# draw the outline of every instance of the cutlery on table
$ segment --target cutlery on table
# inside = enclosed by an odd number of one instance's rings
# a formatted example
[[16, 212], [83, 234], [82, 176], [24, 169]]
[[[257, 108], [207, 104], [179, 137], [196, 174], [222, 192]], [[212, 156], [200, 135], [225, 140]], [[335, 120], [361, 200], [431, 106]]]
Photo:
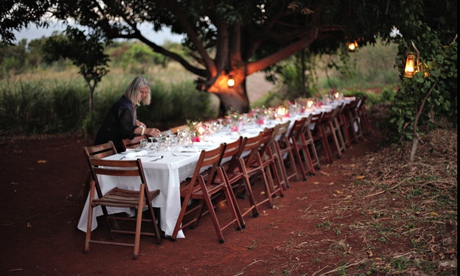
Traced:
[[191, 154], [179, 153], [172, 153], [173, 156], [189, 156], [187, 157], [191, 156]]
[[149, 162], [153, 162], [163, 159], [163, 156], [159, 156], [159, 157], [149, 160]]

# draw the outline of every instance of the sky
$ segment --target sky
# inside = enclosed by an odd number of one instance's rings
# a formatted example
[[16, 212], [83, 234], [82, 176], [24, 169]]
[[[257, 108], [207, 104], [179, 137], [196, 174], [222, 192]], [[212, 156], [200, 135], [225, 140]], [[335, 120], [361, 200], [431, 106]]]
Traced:
[[[50, 25], [50, 27], [46, 28], [37, 27], [35, 24], [29, 26], [29, 28], [14, 32], [17, 42], [23, 39], [27, 39], [29, 41], [34, 39], [38, 39], [44, 36], [49, 37], [55, 31], [61, 32], [65, 30], [66, 27], [59, 23], [55, 23]], [[148, 39], [161, 46], [165, 41], [175, 42], [180, 43], [182, 36], [171, 34], [170, 30], [166, 29], [163, 31], [155, 33], [147, 24], [142, 24], [140, 27], [141, 33], [145, 35]]]

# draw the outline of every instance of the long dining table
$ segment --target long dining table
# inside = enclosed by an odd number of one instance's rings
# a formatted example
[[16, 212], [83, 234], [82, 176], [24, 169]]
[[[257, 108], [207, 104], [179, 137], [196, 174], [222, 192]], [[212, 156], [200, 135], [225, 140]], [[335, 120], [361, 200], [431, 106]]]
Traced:
[[[138, 151], [130, 150], [107, 157], [105, 159], [116, 160], [132, 160], [141, 158], [148, 186], [150, 190], [159, 189], [160, 193], [152, 202], [153, 206], [160, 209], [160, 225], [166, 236], [171, 236], [181, 209], [180, 188], [180, 183], [188, 177], [192, 175], [199, 157], [201, 150], [206, 150], [218, 147], [220, 143], [232, 142], [241, 136], [246, 137], [251, 137], [257, 135], [266, 128], [274, 127], [277, 123], [291, 122], [291, 126], [294, 121], [310, 114], [311, 113], [327, 111], [340, 104], [349, 102], [353, 99], [349, 98], [320, 108], [313, 108], [292, 116], [279, 118], [278, 120], [267, 120], [262, 124], [256, 124], [246, 125], [235, 131], [227, 127], [215, 133], [209, 135], [203, 136], [200, 142], [195, 142], [190, 146], [177, 146], [167, 150], [148, 151], [144, 150]], [[139, 190], [139, 180], [135, 178], [122, 180], [116, 177], [110, 176], [105, 176], [99, 179], [101, 184], [102, 194], [115, 187], [134, 190]], [[89, 198], [89, 194], [80, 216], [77, 228], [86, 233], [88, 216]], [[112, 214], [117, 213], [126, 213], [129, 215], [134, 215], [134, 211], [126, 208], [113, 208], [108, 208], [108, 212]], [[101, 207], [96, 207], [93, 214], [92, 231], [97, 228], [97, 217], [103, 215]], [[178, 234], [177, 238], [184, 238], [185, 236], [182, 230]]]
[[[170, 149], [152, 152], [142, 150], [137, 153], [130, 150], [126, 152], [120, 153], [106, 157], [106, 159], [113, 160], [132, 160], [141, 158], [148, 186], [150, 190], [159, 189], [161, 194], [151, 201], [153, 206], [160, 209], [160, 225], [166, 236], [171, 236], [181, 209], [180, 189], [179, 189], [181, 181], [192, 175], [199, 157], [201, 150], [206, 150], [218, 147], [220, 143], [235, 141], [240, 135], [249, 136], [256, 135], [262, 130], [260, 127], [259, 131], [235, 132], [225, 134], [217, 141], [195, 142], [190, 146], [177, 146]], [[99, 177], [103, 194], [115, 187], [133, 190], [139, 189], [139, 179], [135, 178], [123, 179], [123, 181], [117, 177], [109, 176]], [[88, 217], [89, 195], [80, 216], [77, 228], [82, 231], [86, 232]], [[92, 226], [92, 231], [97, 228], [97, 217], [103, 215], [101, 207], [95, 207], [94, 212]], [[108, 213], [126, 213], [129, 215], [134, 215], [132, 210], [125, 208], [108, 208]], [[185, 237], [181, 230], [177, 237], [181, 239]]]

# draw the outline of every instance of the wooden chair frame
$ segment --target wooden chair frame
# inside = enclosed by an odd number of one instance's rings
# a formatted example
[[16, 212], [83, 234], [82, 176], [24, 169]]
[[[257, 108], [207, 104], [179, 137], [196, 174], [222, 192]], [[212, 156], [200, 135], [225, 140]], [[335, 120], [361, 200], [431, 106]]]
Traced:
[[280, 197], [284, 197], [282, 182], [281, 173], [275, 159], [272, 149], [271, 144], [273, 140], [275, 128], [266, 128], [263, 132], [263, 136], [261, 140], [261, 145], [259, 148], [259, 152], [261, 163], [259, 164], [253, 164], [262, 166], [265, 170], [266, 175], [269, 182], [269, 186], [266, 190], [267, 195], [272, 199], [278, 194]]
[[304, 126], [307, 118], [303, 117], [302, 119], [295, 120], [293, 125], [289, 133], [288, 137], [291, 149], [295, 156], [298, 161], [298, 166], [300, 169], [303, 180], [307, 180], [307, 174], [313, 169], [310, 165], [311, 161], [310, 162], [311, 157], [307, 147], [302, 143], [302, 138]]
[[140, 144], [141, 140], [145, 139], [149, 139], [147, 135], [139, 135], [137, 136], [136, 136], [132, 139], [122, 139], [122, 145], [124, 149], [125, 150], [129, 149], [136, 148], [140, 147]]
[[315, 145], [316, 147], [317, 145], [317, 152], [319, 152], [318, 149], [319, 146], [318, 143], [321, 144], [322, 149], [322, 153], [327, 163], [329, 163], [329, 164], [333, 162], [333, 158], [327, 137], [326, 136], [323, 132], [322, 126], [323, 122], [323, 119], [325, 112], [322, 112], [318, 114], [313, 114], [313, 116], [311, 122], [314, 126], [312, 131], [311, 131]]
[[285, 191], [289, 186], [289, 180], [283, 157], [280, 150], [279, 145], [279, 141], [284, 139], [289, 129], [290, 122], [287, 122], [275, 125], [271, 140], [270, 140], [269, 144], [274, 161], [278, 169], [280, 176], [280, 183]]
[[[290, 181], [293, 177], [296, 181], [300, 179], [299, 174], [295, 161], [294, 154], [290, 146], [289, 136], [288, 138], [290, 122], [289, 121], [280, 125], [280, 129], [278, 130], [278, 134], [279, 138], [274, 145], [276, 154], [281, 157], [281, 160], [283, 160], [283, 165], [285, 169], [287, 182], [287, 189], [290, 185]], [[291, 169], [291, 173], [289, 172], [289, 168]]]
[[[179, 230], [183, 229], [189, 226], [193, 228], [197, 226], [206, 208], [211, 217], [215, 231], [217, 235], [219, 243], [224, 243], [224, 239], [222, 231], [232, 225], [237, 223], [237, 230], [241, 230], [241, 225], [233, 203], [233, 200], [226, 182], [217, 182], [216, 179], [224, 179], [223, 169], [218, 165], [222, 158], [222, 153], [224, 152], [225, 144], [221, 144], [218, 148], [202, 151], [191, 179], [181, 183], [180, 191], [182, 199], [182, 205], [181, 210], [171, 237], [175, 241]], [[216, 214], [214, 205], [211, 199], [217, 194], [223, 194], [228, 203], [228, 207], [232, 217], [231, 221], [221, 227]]]
[[[161, 193], [159, 190], [149, 191], [145, 177], [141, 160], [109, 160], [89, 158], [93, 178], [91, 184], [88, 213], [88, 220], [85, 241], [85, 253], [89, 252], [91, 243], [128, 246], [134, 247], [133, 259], [137, 259], [139, 255], [140, 239], [141, 235], [155, 236], [157, 244], [161, 243], [161, 238], [156, 216], [152, 206], [152, 200]], [[109, 233], [112, 240], [114, 239], [114, 233], [125, 234], [134, 234], [135, 238], [133, 243], [99, 240], [91, 239], [93, 210], [97, 206], [101, 207], [108, 226]], [[101, 175], [123, 177], [139, 177], [139, 190], [130, 190], [118, 187], [112, 189], [104, 194], [102, 192], [98, 176], [103, 176]], [[107, 207], [115, 207], [132, 208], [136, 210], [136, 217], [119, 216], [115, 214], [108, 214]], [[135, 221], [136, 225], [135, 230], [125, 229], [121, 229], [117, 222], [117, 221]], [[142, 226], [143, 222], [149, 222], [153, 227], [153, 232], [148, 232], [142, 231]], [[150, 217], [145, 219], [143, 216], [143, 211], [146, 206]]]
[[[310, 154], [310, 166], [312, 169], [311, 173], [315, 175], [315, 169], [320, 169], [320, 162], [316, 147], [314, 138], [311, 131], [312, 127], [316, 122], [316, 117], [312, 114], [310, 114], [305, 122], [305, 124], [303, 130], [302, 130], [304, 142]], [[312, 120], [315, 118], [315, 121]]]

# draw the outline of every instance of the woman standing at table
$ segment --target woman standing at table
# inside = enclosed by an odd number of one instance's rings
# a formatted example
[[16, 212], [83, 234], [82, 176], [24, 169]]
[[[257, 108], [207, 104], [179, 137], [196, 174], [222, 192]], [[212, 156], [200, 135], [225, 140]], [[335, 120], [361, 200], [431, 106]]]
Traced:
[[111, 108], [97, 133], [95, 141], [95, 145], [106, 143], [111, 140], [114, 144], [118, 152], [122, 152], [124, 149], [122, 145], [122, 139], [132, 139], [137, 135], [148, 135], [157, 137], [161, 134], [160, 130], [156, 128], [147, 128], [146, 125], [137, 119], [136, 110], [140, 104], [149, 105], [151, 100], [150, 89], [150, 84], [143, 76], [139, 76], [134, 79], [121, 97]]

